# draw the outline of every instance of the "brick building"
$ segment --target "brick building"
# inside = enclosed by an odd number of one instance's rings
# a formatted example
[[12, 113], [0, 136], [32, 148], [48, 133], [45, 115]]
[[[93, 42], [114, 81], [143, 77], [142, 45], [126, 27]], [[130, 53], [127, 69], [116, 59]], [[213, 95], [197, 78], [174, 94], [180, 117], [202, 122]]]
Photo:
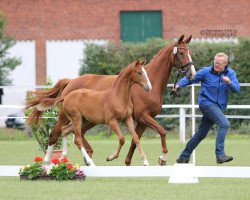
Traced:
[[[77, 40], [96, 39], [120, 41], [126, 31], [126, 20], [131, 19], [130, 10], [134, 14], [145, 15], [149, 13], [158, 13], [157, 24], [152, 21], [152, 25], [147, 26], [146, 32], [155, 29], [161, 37], [171, 39], [179, 36], [183, 34], [188, 35], [192, 34], [195, 38], [210, 37], [248, 37], [250, 34], [250, 22], [249, 17], [250, 1], [246, 0], [241, 0], [235, 1], [231, 0], [225, 1], [216, 1], [212, 0], [204, 1], [192, 0], [186, 1], [182, 0], [178, 1], [168, 0], [55, 0], [5, 0], [0, 2], [0, 10], [8, 19], [7, 33], [19, 40], [30, 40], [35, 41], [36, 84], [43, 84], [46, 79], [46, 41], [51, 40]], [[124, 23], [121, 18], [124, 13], [125, 19]], [[137, 17], [134, 15], [135, 19], [131, 21], [136, 21]]]

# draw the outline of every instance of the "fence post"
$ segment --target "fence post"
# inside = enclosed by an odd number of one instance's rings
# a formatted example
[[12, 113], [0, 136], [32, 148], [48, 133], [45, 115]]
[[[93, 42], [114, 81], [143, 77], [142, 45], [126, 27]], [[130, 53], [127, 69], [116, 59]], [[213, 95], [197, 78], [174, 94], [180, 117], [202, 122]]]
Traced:
[[184, 108], [180, 108], [179, 111], [180, 118], [179, 119], [179, 123], [180, 131], [179, 129], [180, 133], [179, 132], [180, 136], [180, 141], [181, 143], [185, 143], [185, 134], [186, 130], [185, 132], [186, 120], [186, 115], [185, 117], [186, 113], [186, 109]]
[[[191, 87], [191, 95], [192, 111], [192, 137], [195, 133], [195, 125], [196, 127], [195, 120], [195, 88], [193, 84]], [[193, 162], [194, 166], [196, 162], [196, 157], [194, 156], [196, 156], [195, 152], [195, 148], [192, 154]]]

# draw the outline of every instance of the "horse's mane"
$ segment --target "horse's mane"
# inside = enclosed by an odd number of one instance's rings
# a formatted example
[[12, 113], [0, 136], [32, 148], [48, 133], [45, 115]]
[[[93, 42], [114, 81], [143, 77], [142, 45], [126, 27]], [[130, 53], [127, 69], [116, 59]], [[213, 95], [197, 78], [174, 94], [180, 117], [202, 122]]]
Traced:
[[114, 83], [112, 87], [114, 88], [117, 83], [117, 82], [119, 78], [120, 77], [125, 75], [127, 73], [124, 71], [129, 71], [132, 66], [135, 66], [136, 61], [133, 62], [129, 64], [129, 65], [122, 69], [118, 75], [118, 76]]
[[169, 43], [171, 44], [167, 45], [160, 50], [150, 61], [148, 64], [157, 63], [158, 61], [158, 60], [163, 53], [164, 55], [166, 50], [167, 51], [169, 47], [173, 45], [175, 43]]

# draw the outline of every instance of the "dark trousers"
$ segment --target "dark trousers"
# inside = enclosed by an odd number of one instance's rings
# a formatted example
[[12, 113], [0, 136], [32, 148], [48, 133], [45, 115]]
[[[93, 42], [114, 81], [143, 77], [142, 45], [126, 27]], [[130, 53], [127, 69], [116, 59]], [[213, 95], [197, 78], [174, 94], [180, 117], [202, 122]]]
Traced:
[[227, 132], [230, 126], [230, 123], [218, 106], [214, 105], [210, 105], [210, 106], [199, 107], [203, 115], [201, 120], [201, 124], [196, 132], [189, 141], [180, 156], [186, 158], [190, 158], [191, 155], [193, 151], [198, 145], [207, 135], [209, 131], [214, 124], [217, 124], [218, 128], [218, 130], [216, 138], [216, 147], [215, 151], [216, 157], [220, 157], [224, 155], [225, 155], [224, 147], [224, 143]]

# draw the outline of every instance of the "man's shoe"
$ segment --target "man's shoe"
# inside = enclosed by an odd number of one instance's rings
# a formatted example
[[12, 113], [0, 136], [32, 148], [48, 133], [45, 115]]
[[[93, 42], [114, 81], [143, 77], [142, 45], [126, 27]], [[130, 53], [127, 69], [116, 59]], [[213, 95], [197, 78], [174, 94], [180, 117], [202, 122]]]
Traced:
[[233, 157], [231, 156], [224, 155], [220, 157], [217, 157], [217, 164], [221, 164], [225, 162], [229, 162], [233, 160]]
[[180, 157], [175, 161], [178, 163], [188, 163], [190, 159], [188, 158]]

